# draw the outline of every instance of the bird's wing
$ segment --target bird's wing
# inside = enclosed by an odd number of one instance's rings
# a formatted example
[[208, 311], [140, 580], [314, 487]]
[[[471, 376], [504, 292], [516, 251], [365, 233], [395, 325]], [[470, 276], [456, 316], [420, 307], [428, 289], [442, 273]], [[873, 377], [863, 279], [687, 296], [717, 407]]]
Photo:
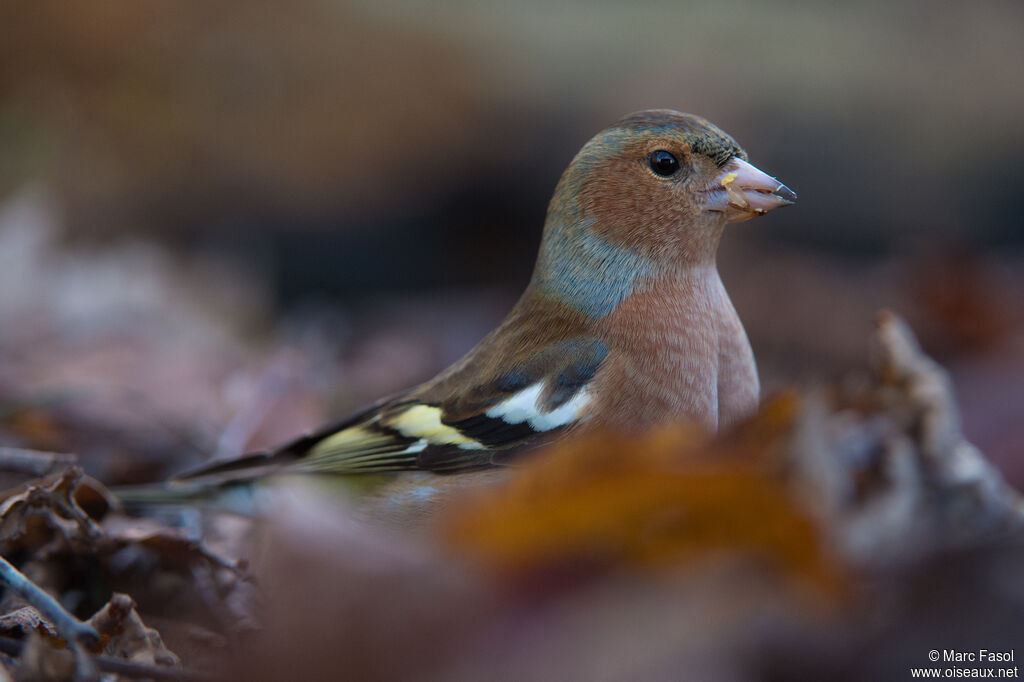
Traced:
[[270, 453], [249, 456], [201, 469], [181, 478], [211, 477], [243, 477], [279, 472], [353, 474], [406, 470], [425, 470], [443, 473], [492, 465], [496, 453], [536, 442], [578, 423], [593, 396], [588, 386], [607, 354], [607, 347], [596, 337], [582, 336], [554, 343], [493, 373], [480, 370], [488, 364], [472, 354], [432, 381], [409, 392], [381, 402], [341, 422], [305, 436]]

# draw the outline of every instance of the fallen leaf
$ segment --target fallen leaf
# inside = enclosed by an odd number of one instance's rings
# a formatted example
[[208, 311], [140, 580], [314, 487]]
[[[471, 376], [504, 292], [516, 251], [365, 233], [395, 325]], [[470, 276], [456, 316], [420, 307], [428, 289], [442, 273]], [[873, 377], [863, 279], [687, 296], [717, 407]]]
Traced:
[[177, 656], [165, 647], [159, 633], [155, 629], [146, 627], [136, 610], [135, 602], [128, 595], [115, 593], [107, 604], [88, 621], [100, 634], [104, 641], [103, 652], [111, 656], [122, 658], [138, 663], [177, 666], [180, 662]]
[[794, 423], [796, 400], [787, 394], [768, 404], [759, 415], [718, 441], [689, 426], [674, 427], [638, 437], [611, 433], [593, 433], [561, 442], [532, 458], [501, 487], [454, 508], [444, 523], [446, 539], [455, 549], [502, 575], [532, 574], [563, 566], [612, 567], [616, 566], [677, 567], [705, 556], [727, 553], [758, 557], [820, 584], [834, 586], [837, 579], [809, 511], [802, 509], [777, 470], [778, 456]]

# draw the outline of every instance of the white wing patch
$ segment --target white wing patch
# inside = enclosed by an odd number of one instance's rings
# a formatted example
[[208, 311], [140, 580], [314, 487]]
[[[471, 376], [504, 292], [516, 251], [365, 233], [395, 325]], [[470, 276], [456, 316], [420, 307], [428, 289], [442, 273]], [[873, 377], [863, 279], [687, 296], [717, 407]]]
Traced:
[[510, 424], [518, 424], [526, 422], [536, 431], [548, 431], [567, 424], [577, 419], [581, 411], [590, 401], [590, 396], [585, 388], [577, 392], [569, 401], [549, 412], [538, 410], [537, 401], [544, 388], [544, 382], [540, 381], [526, 388], [491, 408], [485, 413], [488, 418], [499, 418]]
[[514, 394], [486, 411], [485, 416], [492, 418], [500, 418], [510, 424], [518, 424], [528, 420], [539, 413], [536, 403], [544, 386], [544, 382], [538, 382]]
[[[413, 468], [418, 466], [417, 456], [429, 448], [449, 446], [464, 451], [483, 451], [504, 445], [500, 439], [494, 445], [484, 437], [482, 442], [443, 422], [443, 410], [436, 406], [414, 403], [388, 413], [375, 415], [365, 422], [344, 429], [325, 438], [312, 446], [296, 469], [304, 471], [327, 471], [335, 473]], [[542, 380], [514, 394], [486, 411], [485, 417], [512, 425], [526, 424], [534, 432], [546, 432], [566, 425], [578, 419], [592, 397], [584, 387], [563, 404], [549, 411], [543, 411], [538, 405], [546, 383]], [[432, 465], [438, 470], [460, 466], [461, 459], [454, 457], [448, 465], [448, 460], [438, 460]], [[485, 431], [494, 433], [494, 425], [485, 425]]]
[[530, 426], [539, 431], [547, 431], [567, 424], [577, 419], [581, 411], [590, 402], [590, 395], [585, 389], [581, 389], [567, 402], [548, 413], [540, 413], [529, 419]]

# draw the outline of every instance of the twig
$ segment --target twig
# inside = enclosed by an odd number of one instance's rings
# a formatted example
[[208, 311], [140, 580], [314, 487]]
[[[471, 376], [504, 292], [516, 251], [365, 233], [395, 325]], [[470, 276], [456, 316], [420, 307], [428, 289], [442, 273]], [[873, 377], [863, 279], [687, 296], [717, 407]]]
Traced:
[[[104, 656], [93, 656], [92, 660], [101, 672], [110, 673], [132, 678], [140, 678], [158, 680], [165, 680], [169, 682], [209, 682], [215, 678], [207, 674], [191, 670], [131, 662]], [[19, 656], [24, 645], [21, 641], [6, 637], [0, 637], [0, 653], [13, 657]]]
[[33, 583], [4, 558], [0, 556], [0, 578], [48, 620], [52, 623], [58, 634], [70, 643], [82, 641], [93, 644], [99, 641], [99, 635], [93, 627], [78, 620], [64, 609], [56, 599]]
[[53, 472], [62, 467], [72, 465], [77, 461], [74, 454], [40, 451], [7, 447], [0, 447], [0, 470], [15, 473], [21, 473], [36, 476], [44, 476]]

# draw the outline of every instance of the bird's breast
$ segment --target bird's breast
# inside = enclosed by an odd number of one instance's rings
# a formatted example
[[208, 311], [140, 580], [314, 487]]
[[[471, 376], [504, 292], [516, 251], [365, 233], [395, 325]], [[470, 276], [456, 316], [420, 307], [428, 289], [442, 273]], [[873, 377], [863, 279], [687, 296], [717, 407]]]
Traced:
[[[595, 380], [596, 398], [592, 413], [594, 423], [632, 430], [643, 429], [679, 420], [696, 420], [715, 430], [720, 422], [720, 396], [720, 371], [724, 365], [730, 365], [730, 374], [735, 373], [733, 354], [743, 356], [743, 345], [752, 366], [753, 358], [738, 318], [715, 270], [711, 268], [653, 284], [633, 294], [602, 322], [611, 351], [603, 372]], [[749, 377], [731, 382], [727, 390], [748, 390]], [[737, 341], [733, 329], [739, 329], [742, 339]], [[752, 375], [756, 393], [756, 370]]]

